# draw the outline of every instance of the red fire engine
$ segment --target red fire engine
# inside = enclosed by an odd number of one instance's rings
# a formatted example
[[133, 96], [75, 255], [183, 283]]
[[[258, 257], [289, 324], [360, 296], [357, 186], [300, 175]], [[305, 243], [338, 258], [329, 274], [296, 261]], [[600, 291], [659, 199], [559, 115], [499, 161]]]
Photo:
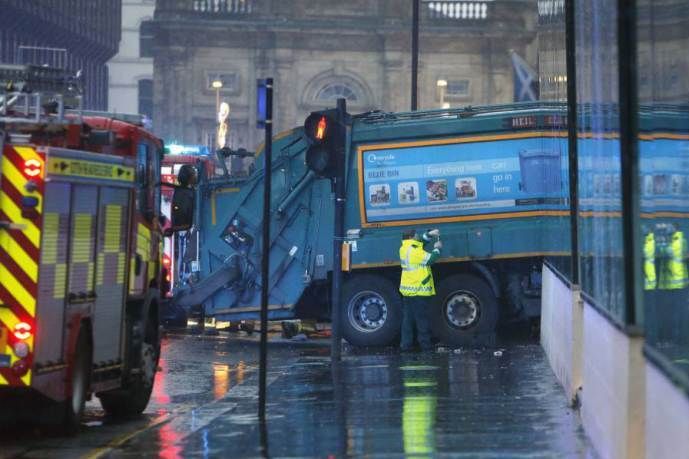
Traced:
[[104, 408], [111, 415], [131, 415], [144, 411], [150, 396], [160, 353], [159, 312], [164, 273], [161, 265], [160, 170], [163, 143], [140, 125], [110, 116], [65, 111], [72, 84], [55, 70], [29, 66], [0, 66], [0, 83], [11, 91], [0, 95], [0, 416], [48, 419], [69, 431], [77, 431], [86, 400], [93, 394], [99, 397]]

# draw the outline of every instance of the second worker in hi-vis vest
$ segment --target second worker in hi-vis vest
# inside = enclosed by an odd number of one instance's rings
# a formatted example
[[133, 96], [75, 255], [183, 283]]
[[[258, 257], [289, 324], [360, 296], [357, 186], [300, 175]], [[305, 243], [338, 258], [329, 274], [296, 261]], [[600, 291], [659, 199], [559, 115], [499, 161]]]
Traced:
[[[442, 244], [438, 239], [440, 234], [439, 230], [435, 229], [425, 232], [421, 236], [414, 230], [405, 231], [402, 236], [402, 244], [399, 251], [402, 270], [400, 284], [400, 292], [403, 298], [403, 313], [400, 348], [403, 352], [413, 349], [414, 339], [414, 331], [416, 330], [418, 342], [422, 350], [427, 351], [433, 349], [431, 338], [428, 310], [431, 296], [435, 295], [435, 290], [431, 268], [432, 263], [439, 257]], [[427, 252], [424, 248], [424, 243], [434, 242], [432, 252]]]

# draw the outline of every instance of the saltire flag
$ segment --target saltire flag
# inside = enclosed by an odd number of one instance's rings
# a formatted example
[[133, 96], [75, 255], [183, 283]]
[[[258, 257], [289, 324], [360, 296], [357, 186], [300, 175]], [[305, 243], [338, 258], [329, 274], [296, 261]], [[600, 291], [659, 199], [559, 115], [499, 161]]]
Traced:
[[522, 58], [515, 52], [511, 50], [511, 60], [513, 65], [514, 97], [514, 102], [522, 102], [537, 101], [539, 97], [538, 76], [535, 70]]

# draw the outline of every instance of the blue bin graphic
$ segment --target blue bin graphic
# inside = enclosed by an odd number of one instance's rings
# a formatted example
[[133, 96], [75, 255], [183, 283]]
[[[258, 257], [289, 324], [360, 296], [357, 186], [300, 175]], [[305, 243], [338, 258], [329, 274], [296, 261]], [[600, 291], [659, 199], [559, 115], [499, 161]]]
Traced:
[[561, 181], [561, 158], [558, 152], [550, 150], [521, 150], [519, 153], [521, 178], [521, 189], [526, 192], [543, 195], [546, 194], [559, 192], [562, 186]]

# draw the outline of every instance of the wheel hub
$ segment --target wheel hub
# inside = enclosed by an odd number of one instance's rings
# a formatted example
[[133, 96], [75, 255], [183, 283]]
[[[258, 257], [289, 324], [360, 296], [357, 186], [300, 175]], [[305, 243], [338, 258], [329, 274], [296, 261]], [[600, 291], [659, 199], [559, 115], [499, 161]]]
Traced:
[[469, 292], [456, 292], [450, 296], [446, 303], [446, 320], [453, 326], [459, 328], [469, 328], [477, 322], [480, 315], [480, 304], [477, 298]]
[[347, 308], [349, 321], [358, 331], [365, 332], [371, 332], [379, 330], [384, 324], [387, 319], [388, 309], [386, 302], [377, 292], [361, 292], [350, 300]]

